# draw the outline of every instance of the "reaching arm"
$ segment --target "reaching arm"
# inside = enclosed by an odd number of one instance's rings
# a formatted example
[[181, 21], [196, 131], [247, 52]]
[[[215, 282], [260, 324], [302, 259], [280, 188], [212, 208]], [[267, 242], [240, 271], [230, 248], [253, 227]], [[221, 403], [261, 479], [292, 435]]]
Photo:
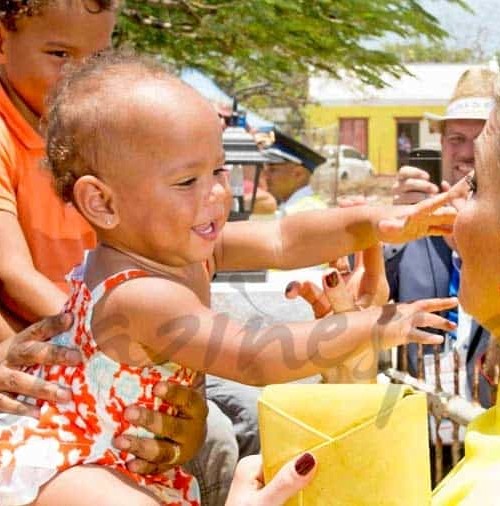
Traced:
[[194, 370], [206, 372], [244, 383], [257, 385], [288, 381], [316, 374], [344, 360], [375, 340], [375, 345], [386, 348], [409, 340], [434, 344], [441, 341], [441, 337], [419, 330], [417, 326], [449, 329], [451, 324], [439, 316], [427, 313], [456, 305], [456, 299], [439, 299], [397, 306], [393, 305], [330, 316], [318, 321], [274, 325], [261, 329], [253, 329], [230, 320], [227, 314], [215, 313], [203, 305], [195, 294], [183, 285], [161, 278], [140, 278], [116, 287], [95, 310], [93, 324], [95, 337], [103, 352], [124, 363], [134, 360], [134, 365], [146, 365], [138, 361], [137, 344], [147, 351], [145, 363], [173, 361]]
[[66, 295], [47, 278], [35, 269], [28, 246], [16, 216], [9, 212], [0, 211], [0, 279], [3, 291], [20, 309], [20, 316], [29, 321], [33, 322], [43, 317], [58, 313], [62, 308], [66, 300]]
[[267, 223], [243, 222], [227, 223], [215, 251], [217, 270], [233, 270], [269, 268], [290, 269], [320, 264], [356, 251], [364, 250], [380, 242], [402, 243], [428, 235], [440, 235], [451, 232], [456, 211], [450, 207], [439, 209], [444, 205], [451, 201], [451, 195], [444, 193], [413, 206], [394, 206], [378, 207], [362, 206], [350, 208], [305, 212]]

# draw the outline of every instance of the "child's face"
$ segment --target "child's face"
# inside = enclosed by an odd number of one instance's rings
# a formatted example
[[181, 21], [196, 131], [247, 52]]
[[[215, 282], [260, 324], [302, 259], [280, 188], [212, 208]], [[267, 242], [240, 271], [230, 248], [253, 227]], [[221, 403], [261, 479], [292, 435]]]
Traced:
[[[110, 46], [111, 36], [115, 21], [115, 13], [111, 11], [103, 11], [97, 14], [92, 14], [79, 2], [54, 2], [45, 7], [39, 15], [19, 19], [17, 23], [17, 31], [7, 31], [0, 24], [0, 63], [4, 65], [4, 73], [10, 87], [17, 96], [35, 115], [40, 116], [43, 112], [45, 99], [58, 79], [63, 65], [69, 61], [82, 59]], [[87, 2], [88, 8], [92, 8], [91, 2]]]
[[122, 149], [124, 154], [119, 163], [112, 166], [113, 176], [107, 181], [116, 193], [120, 223], [114, 234], [120, 246], [164, 264], [176, 266], [181, 266], [205, 260], [213, 254], [216, 239], [226, 221], [231, 203], [231, 196], [227, 172], [223, 167], [224, 161], [220, 121], [212, 106], [190, 89], [178, 86], [173, 90], [159, 83], [150, 84], [137, 84], [134, 94], [140, 104], [132, 104], [117, 117], [129, 122], [129, 135], [122, 131], [120, 140], [126, 139]]

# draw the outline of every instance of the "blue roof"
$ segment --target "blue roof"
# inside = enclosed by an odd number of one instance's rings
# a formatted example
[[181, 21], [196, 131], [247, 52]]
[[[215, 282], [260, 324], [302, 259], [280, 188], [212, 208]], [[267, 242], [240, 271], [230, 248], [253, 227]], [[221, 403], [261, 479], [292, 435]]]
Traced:
[[[186, 68], [181, 71], [180, 78], [185, 82], [194, 88], [206, 98], [211, 101], [232, 104], [233, 99], [217, 86], [217, 85], [213, 80], [198, 70], [191, 68]], [[252, 112], [247, 110], [246, 115], [247, 123], [252, 127], [261, 131], [266, 131], [274, 128], [274, 124], [267, 120]]]

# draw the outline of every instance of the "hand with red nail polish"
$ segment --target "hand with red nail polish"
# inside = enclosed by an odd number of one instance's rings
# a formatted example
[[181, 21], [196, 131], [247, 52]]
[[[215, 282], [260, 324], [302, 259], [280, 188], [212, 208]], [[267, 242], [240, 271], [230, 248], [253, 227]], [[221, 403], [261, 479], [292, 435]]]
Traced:
[[262, 457], [258, 455], [247, 457], [241, 460], [237, 466], [227, 501], [225, 506], [280, 506], [295, 495], [312, 481], [315, 473], [316, 462], [312, 453], [305, 453], [296, 459], [285, 464], [269, 483], [264, 485], [262, 462]]

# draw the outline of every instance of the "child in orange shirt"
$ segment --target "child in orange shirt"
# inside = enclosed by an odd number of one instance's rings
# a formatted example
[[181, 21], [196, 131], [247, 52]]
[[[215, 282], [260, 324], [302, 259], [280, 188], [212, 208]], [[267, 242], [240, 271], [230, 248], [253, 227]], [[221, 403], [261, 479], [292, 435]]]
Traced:
[[[63, 64], [81, 59], [110, 46], [115, 17], [115, 2], [111, 0], [53, 1], [17, 0], [3, 3], [0, 12], [0, 291], [0, 305], [4, 314], [6, 306], [21, 323], [17, 328], [45, 316], [59, 312], [67, 298], [68, 287], [64, 277], [82, 259], [84, 249], [95, 246], [95, 234], [92, 229], [70, 204], [61, 203], [53, 188], [51, 175], [40, 163], [44, 155], [44, 143], [39, 134], [39, 117], [43, 113], [46, 97], [58, 78]], [[0, 340], [13, 331], [3, 328]]]
[[[84, 359], [82, 366], [41, 368], [36, 373], [63, 383], [73, 391], [74, 407], [43, 404], [39, 423], [20, 417], [0, 434], [0, 448], [12, 457], [2, 466], [9, 469], [10, 480], [4, 477], [2, 490], [21, 493], [30, 484], [30, 501], [52, 476], [72, 466], [95, 463], [116, 469], [157, 495], [163, 504], [196, 505], [199, 499], [194, 481], [178, 468], [154, 477], [140, 477], [126, 470], [127, 453], [114, 450], [110, 441], [116, 433], [126, 438], [129, 428], [121, 415], [129, 403], [155, 405], [150, 386], [161, 379], [193, 385], [206, 372], [249, 384], [289, 381], [316, 373], [370, 346], [391, 347], [405, 342], [440, 343], [441, 337], [419, 329], [424, 326], [448, 330], [455, 325], [432, 313], [456, 305], [455, 299], [435, 299], [408, 304], [390, 305], [330, 316], [322, 320], [256, 329], [246, 327], [210, 310], [210, 279], [217, 270], [288, 268], [319, 263], [383, 241], [403, 242], [434, 232], [449, 231], [455, 212], [435, 212], [449, 197], [443, 194], [411, 208], [356, 208], [305, 213], [271, 223], [226, 223], [231, 200], [222, 144], [220, 122], [212, 106], [191, 88], [166, 73], [162, 65], [143, 59], [105, 53], [77, 69], [62, 82], [49, 114], [47, 152], [60, 196], [73, 200], [81, 213], [95, 227], [100, 243], [72, 275], [73, 292], [66, 308], [76, 314], [73, 328], [59, 338], [59, 342], [81, 348]], [[35, 447], [49, 454], [43, 473], [35, 472], [42, 462], [34, 463]], [[61, 487], [58, 496], [62, 504], [70, 504], [75, 490]], [[91, 490], [92, 484], [80, 483], [80, 491]]]

